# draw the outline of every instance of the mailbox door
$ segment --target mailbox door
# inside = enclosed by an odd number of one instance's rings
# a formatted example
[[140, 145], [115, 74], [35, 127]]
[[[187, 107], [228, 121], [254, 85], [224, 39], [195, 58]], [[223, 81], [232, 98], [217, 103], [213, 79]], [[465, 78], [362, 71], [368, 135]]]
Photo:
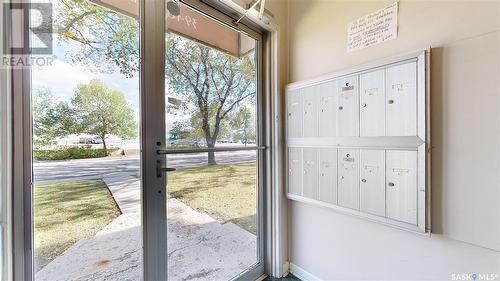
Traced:
[[303, 115], [302, 100], [301, 90], [299, 89], [297, 90], [289, 91], [287, 97], [287, 121], [288, 137], [302, 137], [302, 119]]
[[289, 193], [297, 195], [302, 195], [302, 148], [290, 147], [289, 150], [289, 157], [288, 162], [289, 167], [288, 187]]
[[385, 216], [385, 150], [360, 150], [360, 210], [366, 212], [381, 216]]
[[359, 150], [353, 149], [339, 149], [338, 152], [338, 205], [341, 206], [353, 209], [359, 209]]
[[325, 202], [333, 204], [337, 204], [337, 150], [333, 148], [320, 149], [319, 158], [320, 171], [319, 174], [320, 177], [319, 182], [319, 200]]
[[303, 196], [312, 199], [318, 199], [318, 149], [312, 148], [303, 148]]
[[386, 191], [387, 217], [412, 224], [417, 224], [417, 151], [386, 151]]
[[387, 92], [386, 113], [387, 111], [386, 134], [389, 136], [417, 136], [417, 83], [416, 62], [403, 64], [387, 68]]
[[318, 92], [318, 86], [307, 87], [302, 89], [303, 111], [303, 137], [314, 137], [318, 136]]
[[319, 86], [319, 136], [324, 137], [332, 137], [336, 136], [337, 132], [336, 126], [337, 124], [337, 83], [338, 82], [334, 81], [324, 83]]
[[359, 136], [359, 99], [358, 76], [352, 76], [338, 80], [338, 86], [337, 84], [338, 93], [337, 118], [337, 136]]
[[360, 75], [360, 136], [385, 136], [385, 70], [383, 69]]

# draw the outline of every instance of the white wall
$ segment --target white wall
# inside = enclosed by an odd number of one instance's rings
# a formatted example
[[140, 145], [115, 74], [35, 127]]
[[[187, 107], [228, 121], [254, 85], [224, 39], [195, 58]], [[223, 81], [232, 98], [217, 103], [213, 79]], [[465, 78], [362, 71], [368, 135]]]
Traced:
[[432, 46], [431, 59], [432, 192], [431, 218], [433, 233], [430, 237], [399, 230], [332, 211], [295, 202], [289, 203], [289, 258], [291, 262], [323, 280], [346, 279], [450, 279], [453, 273], [500, 273], [500, 1], [399, 1], [399, 30], [397, 39], [362, 50], [350, 53], [346, 53], [346, 36], [347, 22], [388, 5], [393, 1], [348, 1], [290, 0], [288, 22], [289, 38], [289, 82], [298, 81], [374, 60]]

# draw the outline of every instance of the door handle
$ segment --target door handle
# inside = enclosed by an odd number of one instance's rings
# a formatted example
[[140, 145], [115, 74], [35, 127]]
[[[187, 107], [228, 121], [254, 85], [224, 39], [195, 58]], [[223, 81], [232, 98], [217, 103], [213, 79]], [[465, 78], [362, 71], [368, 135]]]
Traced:
[[161, 172], [171, 172], [176, 171], [176, 168], [160, 167]]
[[172, 172], [177, 170], [174, 168], [163, 167], [162, 165], [162, 161], [161, 160], [157, 160], [157, 177], [160, 178], [164, 172]]

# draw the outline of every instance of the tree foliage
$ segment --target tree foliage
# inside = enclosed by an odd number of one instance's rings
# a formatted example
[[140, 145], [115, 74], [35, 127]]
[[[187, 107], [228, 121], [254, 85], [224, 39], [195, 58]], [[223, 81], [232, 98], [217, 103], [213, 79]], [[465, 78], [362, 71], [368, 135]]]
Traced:
[[93, 80], [86, 84], [80, 84], [77, 88], [71, 103], [74, 109], [74, 115], [75, 121], [74, 130], [79, 133], [84, 133], [101, 136], [105, 152], [107, 153], [106, 136], [110, 134], [116, 135], [123, 138], [132, 138], [137, 136], [137, 124], [134, 118], [134, 113], [132, 108], [127, 102], [123, 93], [111, 89], [98, 80]]
[[93, 4], [87, 0], [58, 0], [56, 7], [56, 15], [54, 18], [54, 30], [59, 36], [63, 40], [80, 43], [73, 49], [68, 57], [74, 62], [86, 65], [91, 68], [96, 68], [102, 71], [112, 71], [114, 66], [118, 66], [120, 72], [128, 77], [132, 77], [139, 69], [139, 24], [135, 19], [118, 14], [112, 11]]
[[[253, 102], [256, 94], [256, 81], [255, 61], [253, 53], [243, 57], [238, 58], [179, 36], [173, 34], [168, 37], [166, 49], [167, 62], [166, 67], [166, 78], [169, 88], [169, 94], [179, 98], [189, 105], [185, 107], [192, 116], [191, 123], [203, 136], [209, 148], [213, 148], [221, 134], [221, 130], [227, 123], [230, 115], [246, 102]], [[208, 160], [210, 164], [216, 164], [214, 153], [209, 153]]]
[[58, 100], [54, 96], [48, 88], [38, 88], [33, 95], [33, 122], [34, 144], [36, 146], [44, 146], [48, 145], [56, 138], [65, 136], [71, 133], [71, 129], [73, 126], [72, 111], [67, 102]]
[[255, 114], [249, 107], [243, 106], [239, 110], [231, 119], [230, 123], [233, 133], [234, 131], [233, 137], [242, 140], [246, 146], [250, 140], [255, 140], [256, 136], [255, 123]]

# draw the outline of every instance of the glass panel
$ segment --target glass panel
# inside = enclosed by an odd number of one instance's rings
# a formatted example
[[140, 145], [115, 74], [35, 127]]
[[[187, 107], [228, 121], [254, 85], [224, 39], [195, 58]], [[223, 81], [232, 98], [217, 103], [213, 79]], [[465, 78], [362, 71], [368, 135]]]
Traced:
[[[137, 1], [85, 1], [53, 0], [53, 25], [52, 64], [33, 66], [32, 71], [34, 186], [34, 240], [35, 280], [139, 280], [143, 279], [142, 264], [140, 177], [139, 123], [139, 23], [137, 19]], [[34, 12], [31, 21], [37, 22], [40, 13]]]
[[[257, 63], [256, 40], [180, 3], [178, 16], [175, 8], [169, 7], [167, 22], [168, 32], [166, 38], [166, 91], [167, 113], [166, 120], [168, 149], [187, 149], [256, 146], [257, 134]], [[257, 151], [238, 151], [167, 155], [167, 165], [178, 170], [168, 174], [167, 225], [168, 272], [169, 280], [229, 280], [251, 268], [259, 262], [257, 233], [258, 187]]]
[[258, 178], [257, 151], [240, 151], [236, 152], [217, 152], [218, 165], [207, 165], [208, 153], [168, 155], [167, 160], [169, 167], [178, 169], [168, 174], [167, 226], [168, 232], [168, 272], [169, 280], [190, 280], [195, 276], [201, 280], [228, 280], [243, 272], [258, 262], [258, 245], [257, 240], [258, 226], [257, 213], [258, 191]]
[[214, 20], [180, 4], [180, 15], [175, 17], [169, 14], [167, 23], [168, 29], [166, 48], [166, 73], [168, 149], [174, 149], [183, 148], [222, 147], [256, 145], [256, 99], [257, 81], [255, 39], [218, 23]]

